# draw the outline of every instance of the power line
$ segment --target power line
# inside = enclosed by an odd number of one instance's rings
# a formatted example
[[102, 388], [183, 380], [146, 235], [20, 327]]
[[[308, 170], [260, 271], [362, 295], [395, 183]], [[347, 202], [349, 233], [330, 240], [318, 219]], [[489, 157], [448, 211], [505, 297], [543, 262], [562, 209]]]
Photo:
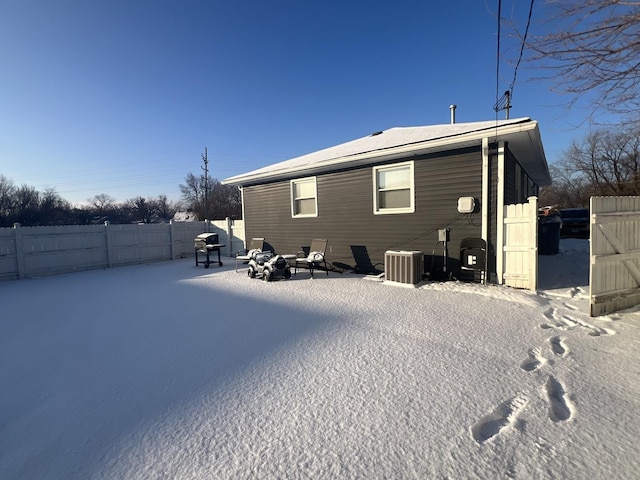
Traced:
[[534, 3], [534, 0], [531, 0], [527, 20], [525, 31], [522, 40], [520, 48], [519, 56], [514, 69], [513, 79], [508, 90], [505, 91], [502, 97], [498, 97], [499, 93], [500, 38], [501, 24], [501, 15], [502, 1], [498, 0], [498, 30], [496, 70], [496, 102], [494, 106], [494, 110], [496, 113], [496, 122], [497, 120], [497, 112], [501, 110], [506, 110], [506, 118], [508, 119], [511, 106], [511, 102], [517, 76], [517, 72], [522, 59], [528, 33], [530, 27]]
[[501, 20], [502, 0], [498, 0], [497, 25], [497, 41], [496, 64], [496, 87], [495, 96], [496, 102], [494, 106], [494, 109], [496, 113], [496, 122], [498, 118], [498, 110], [496, 109], [499, 103], [499, 82], [500, 60], [500, 54], [501, 32]]
[[516, 80], [517, 71], [523, 56], [523, 52], [525, 47], [527, 36], [531, 21], [534, 3], [534, 0], [531, 0], [530, 5], [527, 22], [524, 34], [521, 45], [519, 56], [514, 71], [513, 81], [511, 83], [509, 88], [511, 96], [513, 95], [513, 91]]

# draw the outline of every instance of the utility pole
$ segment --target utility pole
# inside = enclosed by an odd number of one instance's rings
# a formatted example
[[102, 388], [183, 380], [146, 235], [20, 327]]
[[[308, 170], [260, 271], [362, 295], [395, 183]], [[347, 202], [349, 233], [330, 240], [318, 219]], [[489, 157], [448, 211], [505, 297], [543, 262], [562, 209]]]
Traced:
[[502, 97], [498, 100], [494, 106], [494, 110], [496, 113], [502, 110], [506, 110], [506, 119], [510, 119], [510, 109], [512, 108], [511, 99], [511, 91], [507, 90]]
[[206, 232], [209, 232], [208, 211], [208, 166], [207, 147], [205, 147], [204, 154], [201, 155], [204, 163], [204, 167], [200, 167], [204, 170], [204, 214], [206, 225]]
[[507, 121], [510, 117], [511, 99], [511, 92], [512, 91], [509, 90], [505, 91], [506, 100], [506, 103], [504, 108], [506, 112], [506, 117]]

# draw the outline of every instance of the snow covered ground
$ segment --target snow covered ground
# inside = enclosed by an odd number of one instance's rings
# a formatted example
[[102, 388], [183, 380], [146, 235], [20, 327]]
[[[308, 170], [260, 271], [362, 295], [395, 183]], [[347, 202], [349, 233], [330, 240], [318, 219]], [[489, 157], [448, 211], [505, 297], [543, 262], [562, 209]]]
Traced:
[[221, 268], [196, 268], [192, 259], [0, 284], [0, 479], [201, 479], [252, 478], [374, 479], [383, 478], [572, 478], [638, 478], [640, 419], [640, 308], [599, 318], [588, 317], [588, 240], [562, 240], [560, 255], [540, 258], [540, 294], [479, 284], [428, 283], [416, 289], [395, 287], [351, 274], [300, 274], [291, 280], [267, 283], [234, 272], [231, 259]]

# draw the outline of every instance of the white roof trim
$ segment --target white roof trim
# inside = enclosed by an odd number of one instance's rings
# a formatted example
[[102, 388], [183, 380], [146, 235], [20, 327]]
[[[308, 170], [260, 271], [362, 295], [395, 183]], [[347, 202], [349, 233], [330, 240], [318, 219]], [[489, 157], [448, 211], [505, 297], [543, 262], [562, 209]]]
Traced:
[[347, 168], [403, 158], [408, 159], [413, 156], [481, 144], [483, 138], [488, 138], [490, 142], [495, 141], [496, 137], [509, 142], [512, 150], [531, 178], [539, 185], [548, 185], [550, 181], [537, 123], [527, 117], [518, 119], [438, 125], [421, 127], [397, 127], [372, 135], [261, 168], [250, 172], [225, 179], [222, 184], [245, 185], [292, 178], [296, 176], [317, 174], [338, 169]]

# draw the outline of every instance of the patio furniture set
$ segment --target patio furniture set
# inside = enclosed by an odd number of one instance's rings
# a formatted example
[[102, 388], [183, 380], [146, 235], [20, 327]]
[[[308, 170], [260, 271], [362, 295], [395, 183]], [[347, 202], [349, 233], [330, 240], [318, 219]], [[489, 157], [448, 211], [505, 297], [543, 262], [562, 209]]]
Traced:
[[264, 250], [264, 238], [252, 238], [248, 249], [241, 254], [236, 255], [236, 273], [239, 263], [248, 263], [247, 275], [251, 278], [262, 278], [265, 282], [281, 278], [288, 279], [292, 276], [291, 268], [293, 267], [295, 275], [300, 267], [308, 269], [312, 279], [315, 270], [323, 266], [327, 274], [329, 269], [325, 256], [328, 241], [324, 239], [314, 239], [311, 243], [308, 252], [300, 251], [296, 255], [288, 254], [283, 255]]

